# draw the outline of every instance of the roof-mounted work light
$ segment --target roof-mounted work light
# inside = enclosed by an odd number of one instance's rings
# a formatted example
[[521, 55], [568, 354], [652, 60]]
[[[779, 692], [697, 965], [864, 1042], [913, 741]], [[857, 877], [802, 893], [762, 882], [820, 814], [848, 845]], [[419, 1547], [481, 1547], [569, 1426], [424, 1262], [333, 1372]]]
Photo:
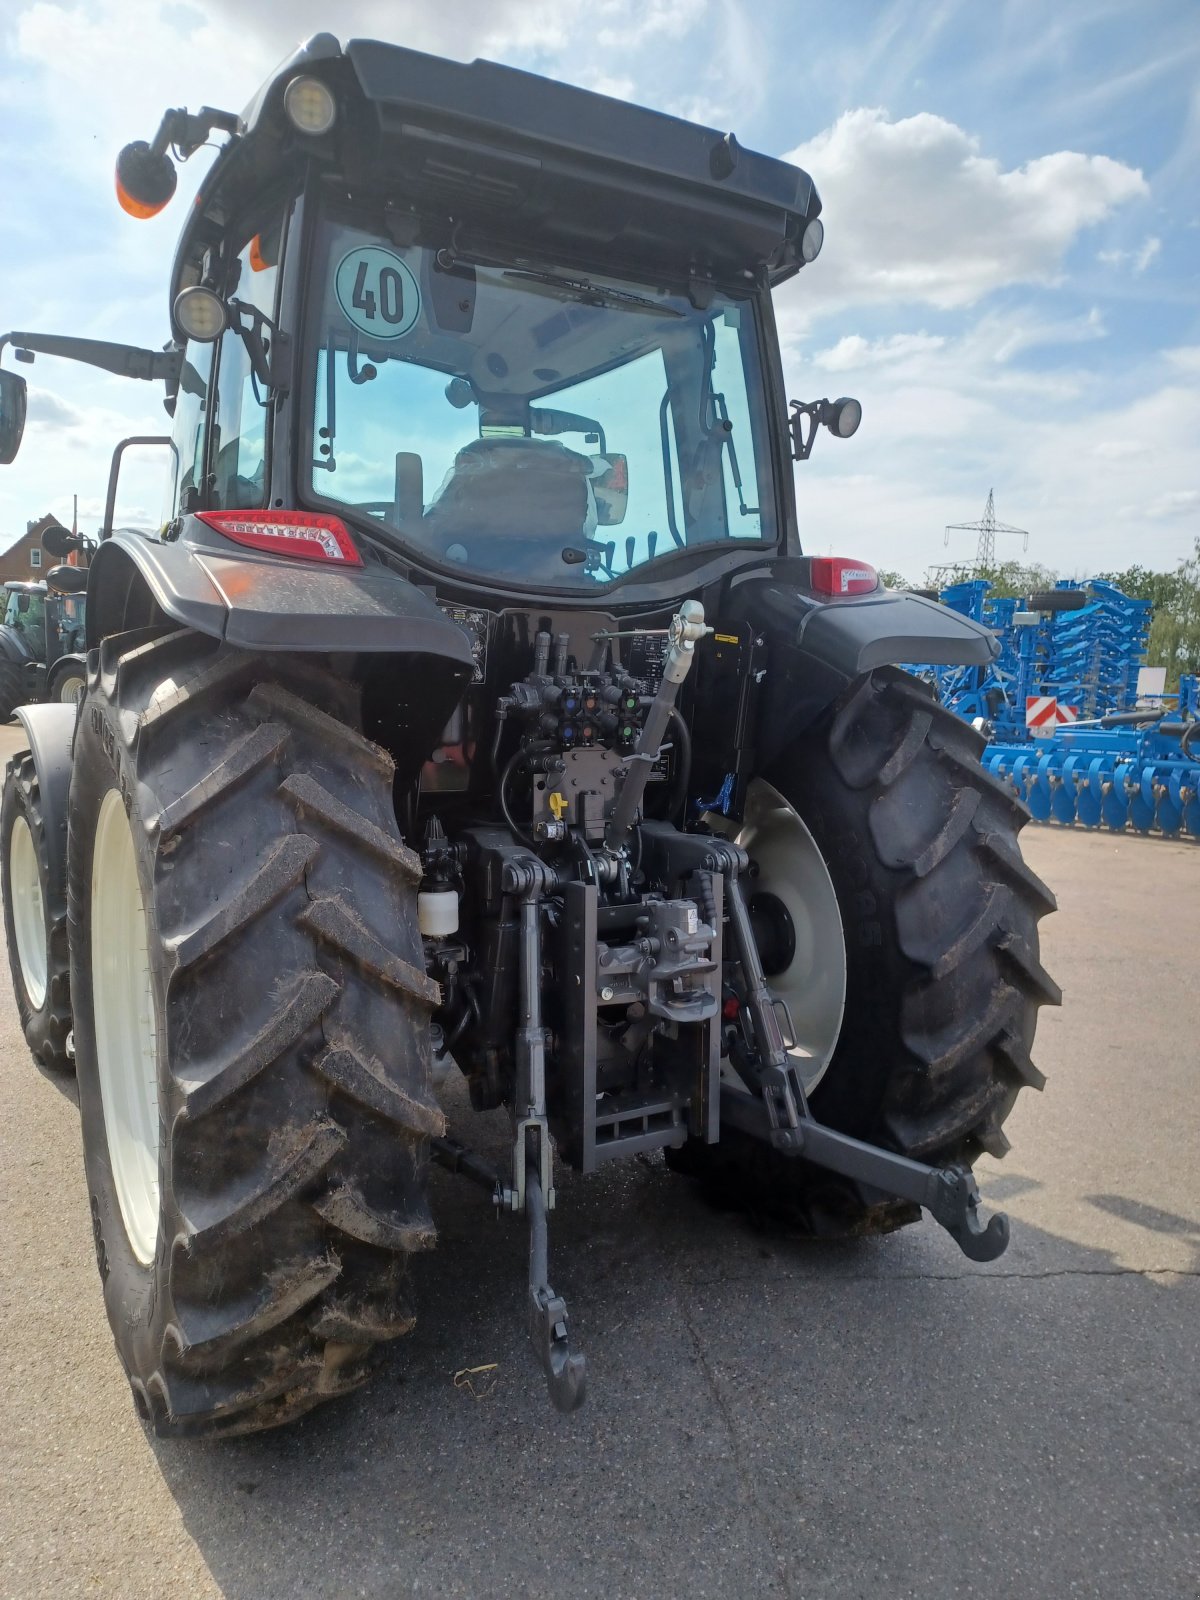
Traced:
[[801, 237], [801, 255], [805, 263], [810, 263], [816, 259], [820, 252], [824, 241], [824, 226], [819, 218], [814, 218], [807, 223]]
[[284, 92], [283, 100], [284, 110], [297, 131], [316, 136], [325, 134], [332, 128], [336, 119], [336, 103], [330, 89], [319, 79], [308, 76], [299, 76], [289, 82]]

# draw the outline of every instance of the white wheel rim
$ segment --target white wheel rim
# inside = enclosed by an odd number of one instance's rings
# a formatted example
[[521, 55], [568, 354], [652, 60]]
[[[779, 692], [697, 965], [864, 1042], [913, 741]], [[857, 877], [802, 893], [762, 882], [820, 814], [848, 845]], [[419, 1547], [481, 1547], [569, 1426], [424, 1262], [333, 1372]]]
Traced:
[[47, 990], [47, 956], [45, 918], [38, 860], [31, 831], [24, 816], [17, 815], [10, 835], [9, 858], [9, 881], [16, 948], [24, 987], [32, 1009], [37, 1012], [43, 1007]]
[[159, 1198], [159, 1117], [157, 1071], [157, 1035], [146, 918], [131, 830], [119, 790], [107, 792], [98, 817], [91, 883], [91, 967], [98, 1075], [113, 1180], [130, 1247], [144, 1266], [153, 1260], [158, 1228]]
[[85, 689], [85, 679], [81, 676], [70, 676], [63, 679], [60, 684], [58, 697], [61, 702], [72, 704], [76, 702]]
[[759, 871], [745, 886], [749, 900], [757, 893], [767, 891], [783, 903], [791, 919], [796, 949], [786, 969], [767, 978], [771, 989], [786, 1004], [794, 1034], [789, 1050], [807, 1093], [814, 1089], [824, 1076], [840, 1035], [846, 992], [846, 955], [841, 912], [825, 861], [805, 823], [779, 792], [759, 778], [749, 786], [744, 822], [736, 837]]

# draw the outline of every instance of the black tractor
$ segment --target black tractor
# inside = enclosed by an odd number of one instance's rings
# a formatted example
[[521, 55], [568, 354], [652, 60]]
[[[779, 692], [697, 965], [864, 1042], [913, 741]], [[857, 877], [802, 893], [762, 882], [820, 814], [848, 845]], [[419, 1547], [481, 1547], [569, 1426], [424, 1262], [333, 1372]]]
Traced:
[[[4, 582], [4, 615], [0, 630], [0, 722], [9, 720], [18, 705], [48, 700], [76, 703], [86, 684], [85, 631], [87, 571], [65, 563], [49, 569], [43, 582]], [[47, 529], [49, 553], [66, 553], [55, 546], [54, 535], [58, 530]], [[70, 545], [81, 548], [83, 541], [74, 541], [66, 529], [60, 530]]]
[[[1003, 1126], [1021, 1087], [1042, 1085], [1030, 1054], [1038, 1005], [1059, 998], [1038, 957], [1038, 922], [1054, 900], [1020, 856], [1024, 808], [979, 766], [981, 740], [895, 662], [986, 663], [997, 648], [987, 631], [926, 599], [886, 591], [865, 561], [803, 553], [792, 476], [822, 428], [845, 438], [861, 417], [853, 399], [786, 402], [771, 293], [818, 260], [824, 229], [812, 179], [722, 133], [489, 63], [451, 64], [390, 45], [315, 36], [273, 77], [243, 114], [174, 111], [118, 161], [118, 194], [134, 215], [151, 215], [171, 198], [176, 160], [223, 140], [186, 219], [169, 281], [169, 341], [161, 351], [22, 332], [0, 339], [21, 360], [56, 354], [165, 386], [169, 519], [155, 538], [111, 528], [122, 446], [117, 447], [104, 532], [87, 578], [87, 691], [80, 704], [22, 708], [29, 749], [10, 762], [0, 828], [5, 915], [18, 1008], [42, 1064], [76, 1069], [96, 1252], [115, 1341], [141, 1412], [162, 1433], [223, 1436], [278, 1425], [364, 1381], [378, 1347], [412, 1327], [409, 1259], [437, 1241], [426, 1191], [431, 1160], [479, 1187], [481, 1208], [525, 1219], [530, 1245], [524, 1315], [555, 1404], [578, 1406], [586, 1376], [547, 1263], [558, 1164], [586, 1173], [635, 1155], [819, 1236], [890, 1230], [928, 1211], [975, 1261], [1005, 1249], [1007, 1220], [983, 1215], [971, 1163], [1007, 1149]], [[434, 1088], [439, 1064], [464, 1074], [474, 1108], [509, 1112], [512, 1149], [498, 1167], [447, 1122]], [[0, 458], [13, 459], [24, 420], [24, 378], [0, 368]]]

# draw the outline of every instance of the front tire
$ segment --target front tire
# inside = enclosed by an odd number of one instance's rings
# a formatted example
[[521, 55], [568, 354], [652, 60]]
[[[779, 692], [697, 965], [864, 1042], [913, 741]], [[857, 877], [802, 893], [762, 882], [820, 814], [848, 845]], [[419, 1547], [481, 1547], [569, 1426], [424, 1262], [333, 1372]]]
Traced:
[[364, 1381], [376, 1346], [413, 1325], [404, 1286], [408, 1255], [435, 1242], [426, 1200], [427, 1138], [445, 1125], [430, 1089], [429, 1016], [437, 991], [425, 974], [415, 908], [419, 863], [400, 841], [391, 804], [391, 758], [356, 732], [358, 691], [312, 662], [242, 653], [187, 632], [114, 637], [93, 658], [76, 744], [71, 793], [69, 887], [75, 1032], [85, 1156], [96, 1248], [110, 1323], [139, 1408], [161, 1434], [238, 1434], [281, 1424]]
[[[1017, 838], [1029, 812], [979, 765], [982, 737], [932, 700], [927, 687], [899, 669], [885, 668], [858, 679], [768, 775], [770, 783], [796, 811], [822, 854], [841, 912], [845, 954], [845, 1010], [827, 1066], [809, 1096], [814, 1118], [841, 1131], [935, 1165], [973, 1163], [982, 1151], [1001, 1157], [1009, 1146], [1002, 1128], [1021, 1088], [1045, 1082], [1030, 1057], [1038, 1007], [1062, 998], [1039, 962], [1037, 921], [1055, 906], [1053, 895], [1022, 860]], [[735, 1199], [787, 1215], [816, 1233], [870, 1231], [916, 1219], [917, 1209], [899, 1202], [880, 1205], [847, 1180], [779, 1155], [736, 1131], [724, 1130], [717, 1147], [688, 1146], [672, 1162]]]
[[3, 866], [3, 906], [5, 934], [17, 1011], [29, 1048], [41, 1066], [58, 1071], [72, 1071], [74, 1062], [67, 1049], [71, 1031], [70, 981], [65, 872], [61, 860], [57, 873], [51, 870], [46, 843], [38, 775], [31, 752], [16, 754], [8, 765], [0, 814], [0, 860]]

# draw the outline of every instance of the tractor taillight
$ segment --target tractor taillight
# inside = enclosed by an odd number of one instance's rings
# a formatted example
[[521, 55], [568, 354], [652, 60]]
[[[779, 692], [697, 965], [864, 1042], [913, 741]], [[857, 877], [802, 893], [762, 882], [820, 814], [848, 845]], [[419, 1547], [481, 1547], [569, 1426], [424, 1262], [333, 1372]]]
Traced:
[[336, 516], [297, 511], [275, 510], [261, 512], [217, 511], [197, 513], [198, 519], [237, 543], [278, 555], [360, 568], [362, 561], [345, 524]]
[[871, 593], [880, 587], [876, 570], [866, 563], [849, 558], [829, 557], [815, 557], [810, 560], [810, 586], [816, 592], [835, 597], [844, 597]]

